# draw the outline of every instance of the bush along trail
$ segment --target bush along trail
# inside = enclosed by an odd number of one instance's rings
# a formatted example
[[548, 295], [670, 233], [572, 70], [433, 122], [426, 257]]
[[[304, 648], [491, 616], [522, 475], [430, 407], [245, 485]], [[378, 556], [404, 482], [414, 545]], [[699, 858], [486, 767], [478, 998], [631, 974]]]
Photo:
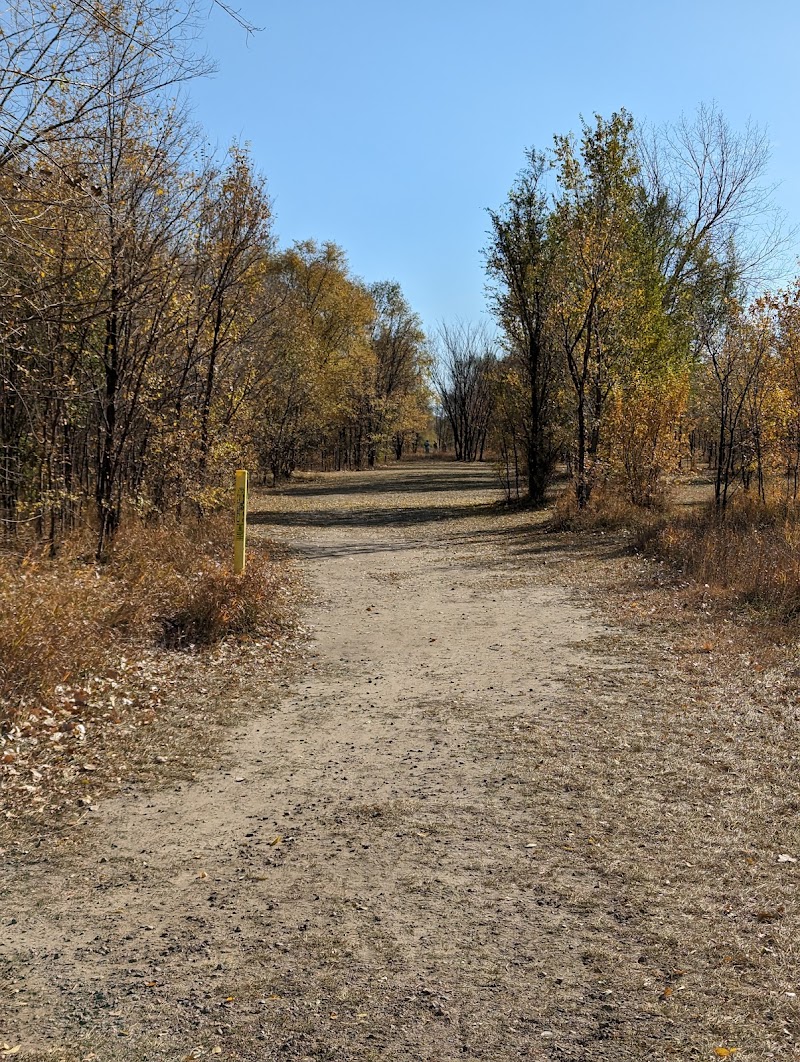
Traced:
[[[800, 1044], [797, 881], [799, 869], [796, 677], [783, 657], [737, 643], [722, 619], [697, 615], [663, 573], [625, 551], [622, 535], [547, 534], [542, 515], [497, 508], [496, 478], [487, 466], [420, 462], [367, 473], [325, 476], [256, 499], [250, 534], [281, 540], [298, 551], [309, 586], [307, 662], [285, 688], [250, 648], [243, 677], [232, 652], [223, 677], [203, 684], [190, 666], [174, 701], [238, 721], [190, 772], [149, 775], [86, 811], [71, 843], [7, 848], [1, 882], [3, 1006], [0, 1057], [95, 1062], [217, 1057], [240, 1060], [613, 1060], [729, 1058], [749, 1062], [797, 1057]], [[177, 725], [189, 750], [203, 724], [187, 709]]]

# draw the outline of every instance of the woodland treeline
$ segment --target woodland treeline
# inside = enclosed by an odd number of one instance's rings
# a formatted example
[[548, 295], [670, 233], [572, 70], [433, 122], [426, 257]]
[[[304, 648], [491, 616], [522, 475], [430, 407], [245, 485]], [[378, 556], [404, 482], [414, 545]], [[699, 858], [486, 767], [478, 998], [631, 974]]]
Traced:
[[352, 275], [340, 247], [308, 241], [284, 250], [276, 245], [269, 194], [245, 147], [235, 144], [223, 158], [208, 154], [180, 99], [179, 86], [209, 69], [194, 49], [199, 14], [192, 0], [177, 5], [156, 0], [53, 2], [49, 0], [14, 0], [0, 17], [0, 255], [0, 525], [7, 539], [32, 534], [54, 542], [74, 528], [89, 523], [97, 529], [97, 554], [103, 556], [125, 510], [150, 517], [209, 509], [237, 465], [281, 479], [311, 458], [329, 468], [368, 466], [386, 449], [399, 456], [429, 415], [425, 345], [420, 323], [395, 282], [365, 283]]
[[485, 331], [470, 327], [443, 330], [440, 341], [442, 403], [452, 422], [459, 457], [475, 459], [488, 441], [500, 457], [507, 492], [541, 502], [558, 462], [567, 461], [577, 507], [586, 507], [599, 486], [621, 492], [632, 504], [649, 508], [663, 501], [666, 478], [682, 464], [704, 464], [715, 471], [715, 505], [722, 510], [739, 486], [764, 500], [770, 489], [795, 502], [800, 462], [800, 282], [765, 296], [765, 279], [789, 243], [763, 182], [768, 158], [766, 134], [753, 126], [735, 133], [715, 108], [701, 107], [694, 118], [656, 132], [639, 129], [625, 111], [583, 125], [580, 137], [556, 136], [551, 151], [530, 150], [504, 205], [490, 213], [490, 232], [485, 254], [491, 301], [500, 331], [500, 345]]
[[716, 505], [723, 509], [737, 486], [764, 499], [772, 489], [796, 500], [800, 462], [800, 283], [763, 295], [782, 237], [764, 182], [768, 156], [766, 133], [753, 126], [736, 133], [713, 106], [667, 129], [646, 132], [624, 111], [584, 124], [578, 137], [558, 135], [549, 151], [530, 150], [504, 205], [490, 212], [485, 264], [498, 334], [470, 325], [443, 325], [429, 348], [418, 318], [395, 282], [366, 283], [351, 274], [343, 249], [329, 243], [276, 244], [269, 190], [242, 144], [222, 155], [207, 152], [180, 99], [181, 85], [209, 69], [194, 47], [199, 14], [194, 1], [138, 0], [59, 2], [16, 0], [5, 8], [0, 39], [0, 527], [7, 542], [34, 537], [55, 542], [77, 527], [95, 527], [97, 555], [103, 557], [125, 511], [150, 519], [206, 512], [216, 504], [238, 465], [277, 482], [301, 467], [362, 468], [437, 434], [458, 460], [498, 459], [507, 494], [542, 502], [558, 465], [567, 464], [578, 508], [609, 486], [640, 507], [660, 505], [670, 473], [688, 460], [714, 469]]

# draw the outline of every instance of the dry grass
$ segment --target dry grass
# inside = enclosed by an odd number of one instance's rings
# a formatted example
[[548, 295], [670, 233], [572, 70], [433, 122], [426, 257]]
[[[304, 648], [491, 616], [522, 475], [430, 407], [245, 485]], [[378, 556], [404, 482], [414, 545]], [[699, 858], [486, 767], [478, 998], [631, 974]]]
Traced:
[[548, 524], [548, 529], [555, 532], [597, 530], [616, 530], [625, 529], [643, 531], [663, 522], [663, 509], [659, 507], [643, 508], [635, 505], [617, 490], [609, 486], [594, 489], [587, 507], [579, 508], [572, 486], [568, 486], [556, 499]]
[[742, 498], [734, 501], [724, 513], [718, 513], [711, 507], [639, 529], [639, 546], [669, 561], [681, 574], [722, 595], [734, 603], [748, 606], [763, 613], [770, 620], [793, 621], [800, 613], [800, 521], [797, 514], [784, 506], [759, 504], [752, 499]]
[[116, 608], [111, 582], [89, 567], [73, 567], [70, 562], [54, 563], [28, 557], [20, 563], [15, 557], [5, 557], [0, 563], [0, 703], [5, 703], [7, 715], [16, 706], [27, 701], [51, 701], [58, 684], [78, 681], [86, 674], [102, 666], [115, 641], [114, 619]]
[[[98, 567], [80, 538], [68, 544], [55, 560], [39, 555], [0, 556], [0, 841], [63, 823], [69, 825], [104, 792], [113, 791], [133, 776], [145, 780], [155, 771], [185, 778], [217, 744], [230, 712], [205, 694], [234, 666], [240, 675], [255, 667], [261, 677], [284, 672], [298, 650], [302, 633], [296, 624], [294, 604], [302, 591], [296, 570], [274, 544], [256, 540], [249, 550], [247, 571], [237, 578], [230, 573], [230, 529], [228, 521], [216, 519], [195, 527], [149, 529], [133, 524], [122, 533], [107, 564]], [[213, 653], [194, 653], [189, 661], [185, 650], [217, 646]], [[251, 651], [240, 643], [256, 638]], [[196, 729], [186, 729], [188, 712]]]
[[271, 631], [284, 615], [280, 592], [281, 566], [270, 559], [270, 550], [262, 541], [251, 542], [246, 571], [239, 577], [231, 571], [231, 530], [228, 518], [218, 515], [186, 528], [172, 527], [150, 530], [138, 525], [116, 545], [110, 561], [110, 574], [125, 599], [118, 610], [121, 616], [162, 645], [180, 649], [210, 646], [229, 636], [255, 636]]
[[223, 570], [209, 570], [193, 581], [188, 590], [162, 619], [163, 644], [172, 648], [212, 645], [229, 636], [246, 636], [264, 633], [275, 623], [275, 617], [270, 606], [277, 600], [278, 573], [274, 567], [257, 558], [240, 577]]
[[10, 554], [0, 559], [0, 701], [7, 716], [19, 705], [33, 702], [51, 704], [59, 687], [81, 681], [103, 669], [111, 659], [136, 647], [159, 642], [174, 648], [211, 645], [230, 635], [254, 635], [264, 632], [279, 619], [279, 571], [263, 547], [251, 549], [249, 567], [242, 578], [230, 573], [230, 532], [226, 521], [216, 518], [200, 526], [147, 529], [135, 524], [122, 533], [107, 565], [99, 566], [84, 557], [81, 540], [70, 543], [56, 560], [31, 554], [21, 559]]
[[744, 494], [735, 496], [722, 514], [705, 498], [684, 497], [685, 491], [678, 491], [669, 508], [639, 509], [611, 488], [596, 489], [587, 508], [579, 509], [572, 490], [568, 488], [557, 498], [546, 527], [552, 532], [630, 531], [629, 544], [637, 551], [667, 563], [675, 575], [703, 589], [705, 599], [713, 598], [726, 607], [749, 608], [753, 622], [761, 616], [774, 635], [774, 624], [788, 624], [800, 616], [800, 512], [782, 502], [764, 502]]

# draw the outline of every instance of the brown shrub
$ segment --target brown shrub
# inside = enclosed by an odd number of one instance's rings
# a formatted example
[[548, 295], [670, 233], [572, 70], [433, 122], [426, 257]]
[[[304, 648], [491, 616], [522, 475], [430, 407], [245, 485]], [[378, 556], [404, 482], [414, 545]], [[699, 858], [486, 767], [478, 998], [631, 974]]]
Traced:
[[113, 627], [107, 621], [114, 608], [108, 585], [92, 569], [72, 570], [63, 565], [52, 565], [45, 561], [28, 561], [21, 564], [17, 558], [5, 557], [0, 564], [0, 700], [48, 699], [59, 684], [77, 680], [86, 672], [99, 666], [113, 645], [115, 638]]
[[172, 648], [184, 648], [192, 646], [208, 646], [230, 636], [246, 636], [264, 634], [274, 625], [278, 615], [278, 569], [264, 558], [256, 556], [249, 561], [245, 572], [238, 576], [220, 569], [204, 571], [179, 597], [174, 607], [161, 617], [162, 643]]

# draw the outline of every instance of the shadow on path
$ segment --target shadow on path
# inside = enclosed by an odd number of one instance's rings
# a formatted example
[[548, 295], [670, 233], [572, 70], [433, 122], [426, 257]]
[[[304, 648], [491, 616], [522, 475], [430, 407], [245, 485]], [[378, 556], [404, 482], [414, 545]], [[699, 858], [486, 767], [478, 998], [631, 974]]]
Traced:
[[399, 474], [382, 469], [345, 474], [346, 478], [335, 479], [333, 473], [330, 480], [320, 480], [277, 488], [276, 493], [302, 497], [341, 495], [360, 495], [385, 492], [402, 493], [469, 491], [499, 489], [497, 476], [492, 467], [473, 466], [468, 470], [463, 466], [452, 465], [452, 472], [448, 468], [432, 470], [429, 466], [423, 466], [418, 470], [403, 471]]
[[409, 527], [490, 514], [499, 501], [500, 492], [496, 474], [492, 466], [484, 464], [466, 465], [449, 462], [426, 462], [385, 467], [358, 473], [324, 473], [311, 482], [298, 482], [264, 494], [256, 501], [249, 518], [250, 524], [292, 528], [379, 528], [395, 526]]
[[383, 527], [397, 525], [406, 526], [471, 517], [490, 513], [495, 507], [491, 504], [454, 505], [382, 506], [378, 504], [367, 508], [342, 508], [330, 507], [289, 511], [262, 510], [254, 512], [247, 518], [252, 525], [264, 524], [274, 526], [297, 527]]
[[355, 544], [350, 542], [334, 545], [322, 545], [306, 543], [294, 543], [294, 549], [297, 555], [313, 560], [335, 559], [345, 557], [376, 555], [386, 553], [412, 551], [419, 547], [419, 543], [411, 540], [405, 541], [395, 541], [384, 543], [371, 542]]

